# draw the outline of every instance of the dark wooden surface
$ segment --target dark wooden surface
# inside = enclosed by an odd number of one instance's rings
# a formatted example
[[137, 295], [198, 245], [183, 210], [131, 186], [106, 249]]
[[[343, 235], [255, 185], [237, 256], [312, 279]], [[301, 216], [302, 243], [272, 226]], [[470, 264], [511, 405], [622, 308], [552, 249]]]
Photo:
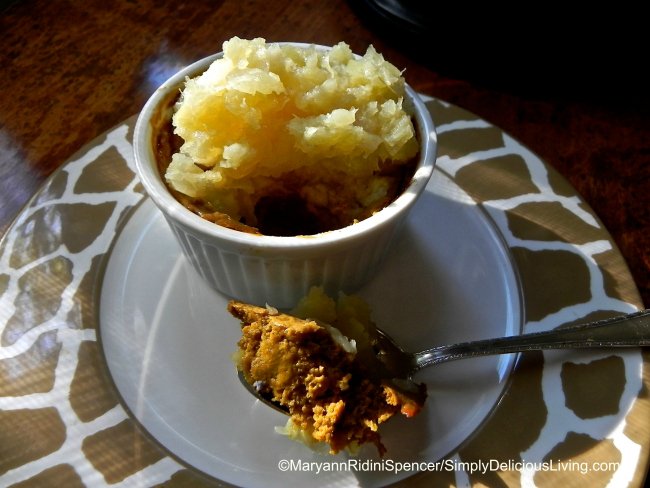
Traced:
[[[175, 70], [206, 55], [220, 51], [223, 42], [233, 36], [331, 44], [343, 40], [360, 53], [371, 43], [398, 67], [405, 68], [405, 78], [415, 89], [458, 105], [495, 124], [526, 145], [567, 178], [599, 216], [613, 236], [629, 266], [646, 305], [650, 303], [650, 150], [648, 105], [634, 63], [620, 57], [615, 51], [606, 52], [613, 38], [593, 45], [588, 37], [578, 35], [579, 44], [563, 44], [569, 23], [559, 32], [556, 23], [543, 35], [558, 41], [554, 46], [526, 44], [522, 54], [515, 49], [541, 32], [530, 32], [528, 21], [519, 29], [501, 25], [469, 40], [469, 47], [460, 47], [479, 23], [468, 27], [460, 16], [433, 26], [415, 50], [400, 46], [396, 33], [371, 22], [367, 14], [359, 15], [359, 6], [342, 0], [198, 1], [28, 0], [5, 3], [0, 14], [0, 59], [2, 86], [0, 90], [0, 235], [5, 232], [22, 207], [52, 172], [87, 142], [139, 111], [156, 86]], [[552, 60], [560, 59], [567, 64], [560, 68]], [[508, 40], [494, 33], [508, 33]]]

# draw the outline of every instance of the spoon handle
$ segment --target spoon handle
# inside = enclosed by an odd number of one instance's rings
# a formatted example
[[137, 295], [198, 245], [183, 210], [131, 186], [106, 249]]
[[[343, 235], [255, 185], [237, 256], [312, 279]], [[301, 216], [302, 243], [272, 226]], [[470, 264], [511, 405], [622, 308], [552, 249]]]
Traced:
[[415, 370], [448, 361], [470, 357], [550, 349], [606, 348], [611, 347], [634, 347], [650, 345], [650, 309], [608, 319], [541, 332], [499, 338], [474, 341], [445, 346], [435, 347], [415, 354]]

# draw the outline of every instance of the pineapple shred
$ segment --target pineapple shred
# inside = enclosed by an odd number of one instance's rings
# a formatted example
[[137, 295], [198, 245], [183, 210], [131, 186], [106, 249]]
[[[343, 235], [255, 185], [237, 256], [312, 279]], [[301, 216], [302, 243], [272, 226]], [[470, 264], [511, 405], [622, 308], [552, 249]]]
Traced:
[[193, 210], [210, 220], [224, 222], [213, 214], [225, 214], [231, 220], [264, 234], [279, 235], [307, 235], [343, 227], [364, 219], [386, 206], [400, 194], [412, 176], [419, 147], [411, 117], [404, 108], [405, 82], [400, 71], [370, 46], [362, 57], [354, 56], [348, 45], [341, 42], [327, 51], [316, 47], [268, 43], [263, 39], [246, 40], [235, 37], [223, 44], [224, 57], [214, 61], [202, 75], [187, 80], [173, 109], [172, 130], [181, 140], [180, 146], [163, 165], [167, 186], [193, 204]]

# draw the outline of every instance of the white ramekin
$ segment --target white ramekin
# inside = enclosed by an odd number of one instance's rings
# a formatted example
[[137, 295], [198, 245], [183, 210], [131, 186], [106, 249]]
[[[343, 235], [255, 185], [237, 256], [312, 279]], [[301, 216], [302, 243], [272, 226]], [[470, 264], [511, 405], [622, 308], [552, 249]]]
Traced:
[[[137, 172], [146, 192], [165, 217], [188, 260], [210, 286], [229, 297], [259, 305], [267, 304], [280, 308], [293, 307], [312, 285], [323, 286], [328, 293], [335, 295], [339, 290], [348, 293], [354, 292], [370, 279], [387, 253], [408, 212], [424, 189], [433, 172], [437, 147], [435, 128], [427, 108], [414, 90], [407, 85], [404, 107], [413, 117], [420, 145], [419, 160], [413, 177], [406, 189], [394, 202], [365, 220], [344, 228], [311, 236], [283, 237], [254, 235], [226, 228], [205, 220], [188, 210], [170, 194], [158, 171], [154, 149], [152, 118], [160, 113], [160, 104], [168, 102], [171, 93], [182, 88], [186, 78], [200, 75], [222, 52], [195, 62], [178, 72], [160, 86], [151, 96], [140, 113], [134, 130], [134, 149]], [[290, 44], [308, 47], [307, 44]]]

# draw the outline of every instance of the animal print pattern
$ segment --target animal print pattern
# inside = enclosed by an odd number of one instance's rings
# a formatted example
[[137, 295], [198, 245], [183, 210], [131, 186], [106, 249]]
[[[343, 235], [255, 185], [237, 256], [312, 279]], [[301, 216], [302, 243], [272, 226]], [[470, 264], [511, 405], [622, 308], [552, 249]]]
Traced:
[[[145, 197], [134, 171], [132, 148], [134, 116], [85, 147], [53, 175], [21, 213], [0, 243], [0, 486], [224, 486], [178, 461], [140, 428], [122, 404], [105, 365], [97, 332], [97, 298], [106, 258], [117, 233], [132, 209]], [[648, 357], [635, 349], [622, 352], [552, 352], [522, 354], [503, 398], [479, 431], [449, 458], [467, 469], [420, 473], [408, 479], [413, 485], [456, 486], [617, 486], [640, 486], [647, 468], [649, 440]], [[432, 99], [426, 101], [437, 127], [439, 141], [437, 170], [446, 173], [494, 218], [510, 249], [522, 284], [526, 320], [525, 331], [539, 331], [634, 310], [641, 302], [625, 263], [603, 225], [565, 180], [526, 148], [493, 125], [453, 105]], [[492, 462], [489, 470], [473, 470], [471, 462]]]

